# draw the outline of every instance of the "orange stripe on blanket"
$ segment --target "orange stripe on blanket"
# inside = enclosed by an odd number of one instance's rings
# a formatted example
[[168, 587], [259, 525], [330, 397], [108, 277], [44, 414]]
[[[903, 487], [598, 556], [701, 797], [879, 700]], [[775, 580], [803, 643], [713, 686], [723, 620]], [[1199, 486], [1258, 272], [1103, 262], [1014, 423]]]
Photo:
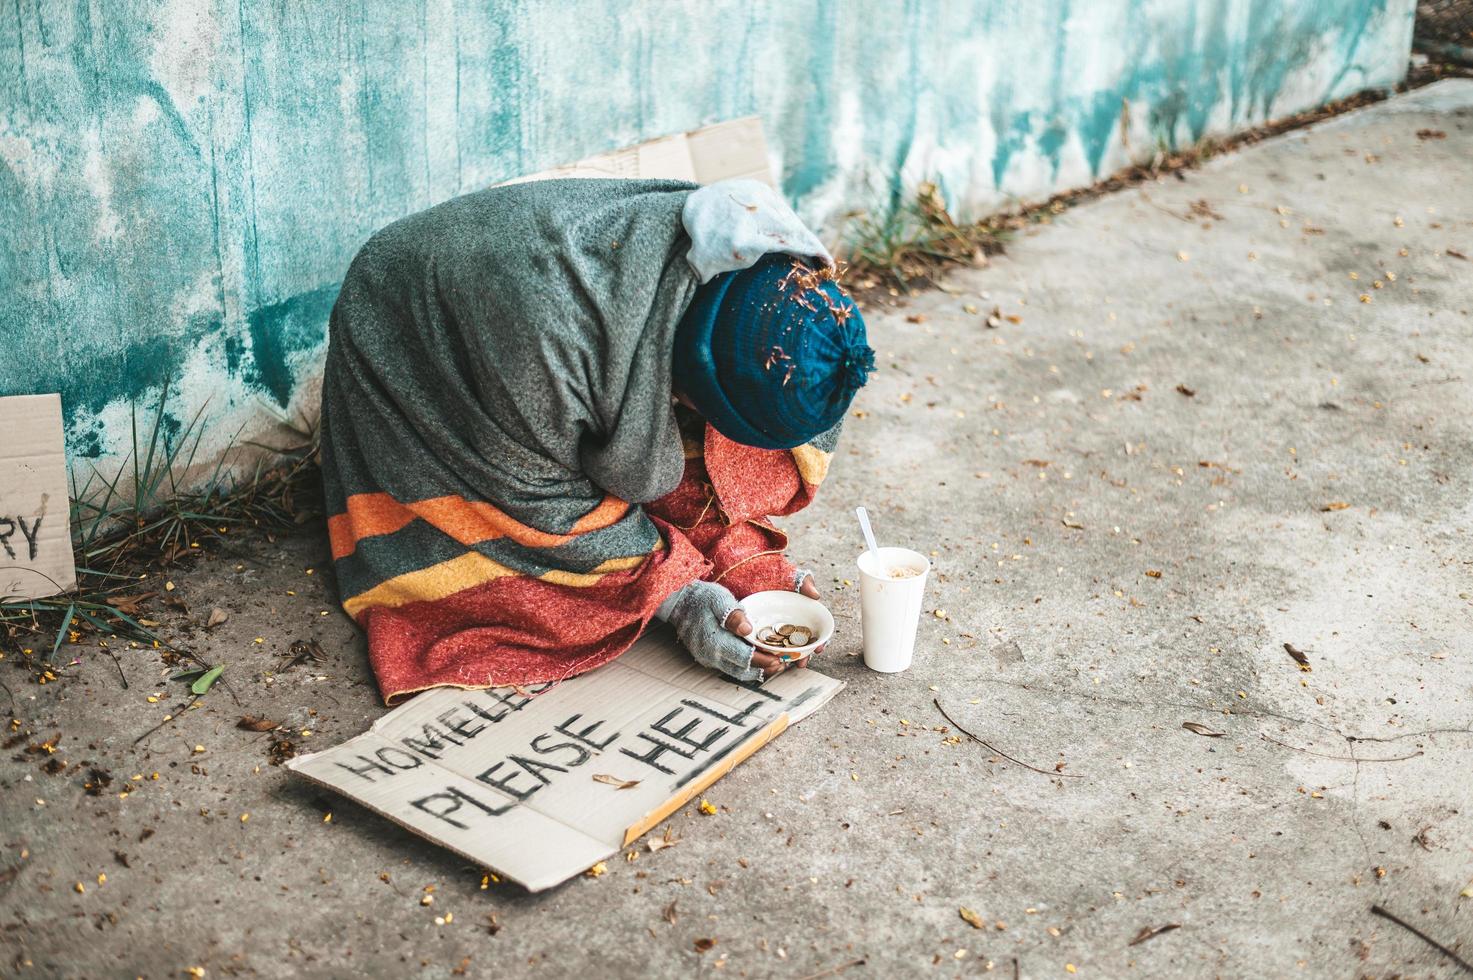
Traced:
[[337, 560], [352, 554], [358, 541], [364, 538], [389, 534], [401, 529], [412, 521], [415, 515], [387, 493], [354, 494], [347, 498], [345, 512], [328, 518], [328, 526], [333, 558]]
[[358, 542], [369, 537], [390, 534], [401, 529], [418, 516], [463, 544], [472, 545], [506, 536], [528, 547], [548, 548], [565, 544], [582, 534], [608, 527], [624, 517], [630, 507], [628, 503], [610, 495], [577, 521], [566, 535], [544, 532], [521, 523], [490, 503], [474, 501], [451, 495], [403, 504], [385, 493], [354, 494], [346, 500], [346, 512], [329, 519], [329, 533], [334, 560], [353, 554]]
[[[368, 608], [399, 607], [410, 603], [442, 600], [462, 591], [502, 578], [521, 577], [521, 573], [474, 551], [422, 569], [398, 575], [343, 601], [345, 612], [355, 619]], [[545, 582], [572, 587], [596, 586], [607, 574], [635, 569], [647, 559], [648, 554], [606, 560], [589, 573], [550, 570], [537, 577]], [[651, 553], [664, 549], [665, 544], [662, 539]]]

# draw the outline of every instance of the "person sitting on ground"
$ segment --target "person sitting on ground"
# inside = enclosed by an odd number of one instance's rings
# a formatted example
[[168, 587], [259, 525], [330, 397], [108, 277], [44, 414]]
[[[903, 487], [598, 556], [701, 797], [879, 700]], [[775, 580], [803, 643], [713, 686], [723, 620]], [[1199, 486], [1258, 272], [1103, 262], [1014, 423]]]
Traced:
[[342, 606], [365, 630], [372, 665], [386, 703], [439, 685], [472, 688], [556, 682], [617, 658], [657, 618], [668, 620], [697, 661], [747, 683], [769, 678], [791, 664], [744, 641], [751, 630], [736, 601], [757, 590], [796, 589], [816, 599], [814, 578], [786, 561], [787, 537], [771, 520], [806, 506], [826, 474], [845, 412], [874, 365], [862, 317], [839, 285], [829, 253], [771, 188], [751, 180], [726, 181], [704, 187], [674, 181], [562, 179], [520, 183], [469, 194], [396, 222], [371, 237], [351, 264], [332, 314], [323, 396], [322, 455], [330, 543]]

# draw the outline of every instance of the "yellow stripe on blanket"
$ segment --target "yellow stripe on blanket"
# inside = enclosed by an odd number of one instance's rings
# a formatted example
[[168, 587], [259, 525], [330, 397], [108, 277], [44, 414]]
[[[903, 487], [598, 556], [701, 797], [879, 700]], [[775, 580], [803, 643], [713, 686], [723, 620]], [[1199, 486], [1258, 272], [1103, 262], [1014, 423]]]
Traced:
[[791, 452], [801, 480], [809, 486], [819, 486], [827, 476], [833, 454], [821, 450], [810, 444], [805, 444], [792, 449]]
[[396, 576], [344, 601], [343, 608], [354, 619], [369, 608], [398, 607], [415, 602], [439, 600], [469, 588], [502, 578], [520, 575], [516, 571], [476, 552], [468, 552], [452, 559], [421, 569]]
[[[369, 608], [394, 608], [416, 602], [441, 600], [462, 591], [502, 578], [521, 576], [519, 572], [476, 552], [470, 552], [419, 570], [398, 575], [344, 601], [343, 608], [354, 619]], [[542, 581], [568, 587], [588, 587], [598, 584], [607, 574], [637, 568], [649, 555], [637, 555], [607, 560], [586, 574], [552, 569], [537, 577]], [[654, 551], [664, 548], [662, 540]]]
[[542, 581], [553, 584], [577, 587], [585, 587], [595, 585], [606, 575], [613, 572], [626, 571], [637, 567], [647, 559], [648, 555], [635, 555], [630, 557], [611, 559], [602, 563], [589, 573], [580, 573], [558, 570], [551, 570], [538, 577]]

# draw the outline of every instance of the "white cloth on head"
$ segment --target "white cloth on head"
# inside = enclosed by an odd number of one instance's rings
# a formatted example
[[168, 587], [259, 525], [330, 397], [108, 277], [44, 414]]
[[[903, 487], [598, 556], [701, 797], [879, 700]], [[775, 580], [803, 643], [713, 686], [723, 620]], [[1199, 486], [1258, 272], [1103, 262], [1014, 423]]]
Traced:
[[692, 243], [686, 258], [703, 284], [720, 274], [751, 267], [765, 254], [779, 252], [820, 260], [824, 265], [833, 266], [832, 256], [813, 232], [808, 229], [779, 193], [768, 185], [754, 179], [739, 178], [721, 181], [701, 187], [688, 196], [682, 212], [682, 224]]

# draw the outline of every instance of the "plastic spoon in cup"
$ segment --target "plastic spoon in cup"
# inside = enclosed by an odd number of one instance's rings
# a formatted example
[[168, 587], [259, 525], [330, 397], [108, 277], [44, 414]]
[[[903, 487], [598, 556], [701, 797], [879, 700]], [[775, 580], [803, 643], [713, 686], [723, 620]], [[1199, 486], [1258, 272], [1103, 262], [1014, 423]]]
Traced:
[[856, 515], [869, 550], [878, 569], [879, 558], [878, 548], [866, 508], [861, 506], [856, 508]]

